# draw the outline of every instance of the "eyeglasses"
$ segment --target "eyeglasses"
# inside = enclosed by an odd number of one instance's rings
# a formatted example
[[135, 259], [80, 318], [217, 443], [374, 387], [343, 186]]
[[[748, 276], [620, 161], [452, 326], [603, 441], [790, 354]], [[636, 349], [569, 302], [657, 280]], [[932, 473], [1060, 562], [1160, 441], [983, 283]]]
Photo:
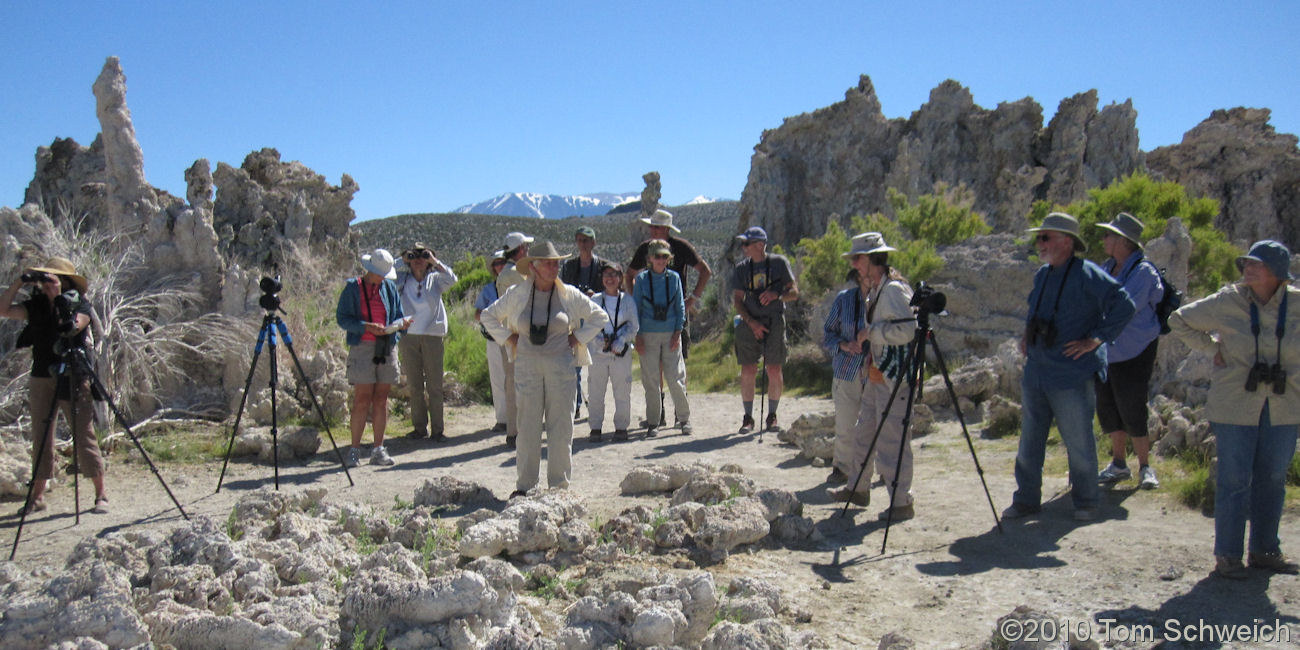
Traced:
[[1053, 235], [1049, 233], [1041, 233], [1036, 236], [1036, 241], [1044, 243], [1049, 242], [1053, 239]]

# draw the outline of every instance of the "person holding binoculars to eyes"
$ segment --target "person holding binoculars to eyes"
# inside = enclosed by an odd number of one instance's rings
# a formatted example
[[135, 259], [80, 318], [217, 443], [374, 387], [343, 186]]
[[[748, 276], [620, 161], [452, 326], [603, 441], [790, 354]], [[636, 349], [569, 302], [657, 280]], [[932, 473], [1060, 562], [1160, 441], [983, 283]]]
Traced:
[[[54, 420], [52, 404], [57, 401], [75, 437], [77, 454], [76, 465], [94, 484], [96, 495], [93, 513], [107, 513], [108, 503], [104, 482], [105, 466], [92, 425], [93, 408], [90, 377], [69, 372], [56, 378], [53, 371], [60, 363], [60, 346], [87, 347], [87, 328], [91, 320], [92, 308], [86, 296], [88, 282], [66, 258], [52, 257], [42, 266], [28, 269], [15, 279], [0, 299], [4, 318], [27, 321], [14, 347], [32, 347], [32, 359], [28, 388], [31, 418], [34, 471], [29, 513], [46, 509], [44, 498], [48, 481], [55, 473]], [[35, 288], [25, 301], [15, 302], [18, 292], [27, 283]]]
[[1028, 301], [1029, 311], [1021, 347], [1027, 358], [1022, 379], [1022, 427], [1015, 467], [1017, 488], [1011, 505], [1001, 514], [1006, 519], [1026, 517], [1041, 511], [1042, 472], [1049, 429], [1054, 419], [1067, 452], [1075, 521], [1091, 521], [1097, 516], [1100, 497], [1096, 443], [1092, 425], [1096, 400], [1094, 376], [1106, 377], [1107, 359], [1103, 342], [1113, 342], [1135, 313], [1135, 306], [1121, 285], [1097, 264], [1074, 255], [1087, 250], [1080, 237], [1078, 220], [1067, 214], [1056, 212], [1049, 214], [1039, 227], [1029, 229], [1043, 265], [1036, 271]]
[[404, 313], [414, 319], [398, 343], [399, 360], [408, 383], [413, 429], [409, 437], [417, 438], [431, 437], [434, 442], [445, 441], [443, 409], [443, 375], [444, 339], [448, 330], [447, 314], [441, 296], [458, 281], [452, 269], [438, 260], [431, 249], [418, 242], [403, 253], [407, 268], [398, 272], [396, 281], [401, 297]]
[[[1215, 486], [1215, 574], [1228, 579], [1244, 579], [1250, 575], [1241, 560], [1247, 549], [1249, 567], [1291, 575], [1300, 572], [1300, 567], [1281, 553], [1278, 531], [1284, 503], [1287, 472], [1295, 452], [1300, 421], [1300, 388], [1296, 364], [1300, 359], [1293, 316], [1288, 313], [1290, 296], [1296, 295], [1300, 307], [1300, 291], [1291, 285], [1290, 252], [1280, 241], [1264, 240], [1253, 243], [1247, 254], [1236, 259], [1242, 280], [1175, 311], [1168, 320], [1172, 333], [1192, 349], [1212, 356], [1213, 366], [1206, 412], [1215, 436], [1218, 459]], [[1242, 548], [1247, 520], [1250, 524], [1249, 548]]]

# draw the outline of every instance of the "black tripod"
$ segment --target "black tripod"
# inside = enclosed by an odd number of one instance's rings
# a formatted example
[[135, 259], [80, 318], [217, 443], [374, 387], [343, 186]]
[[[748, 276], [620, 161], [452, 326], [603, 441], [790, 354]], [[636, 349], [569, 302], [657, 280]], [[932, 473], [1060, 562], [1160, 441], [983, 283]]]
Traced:
[[[95, 373], [86, 355], [85, 349], [80, 346], [67, 346], [60, 355], [59, 362], [55, 367], [55, 393], [45, 417], [37, 453], [33, 461], [32, 480], [29, 484], [9, 560], [14, 559], [27, 514], [30, 508], [40, 462], [47, 452], [54, 453], [46, 447], [52, 437], [51, 432], [58, 404], [57, 387], [61, 379], [67, 381], [69, 388], [71, 419], [70, 425], [73, 429], [73, 466], [75, 523], [79, 524], [80, 509], [79, 500], [79, 458], [76, 432], [78, 393], [81, 383], [88, 379], [95, 392], [106, 400], [114, 415], [146, 462], [152, 472], [185, 519], [190, 518], [165, 482], [156, 467]], [[67, 345], [66, 341], [60, 340], [59, 345]]]
[[[275, 312], [279, 307], [279, 300], [267, 286], [269, 278], [262, 278], [263, 296], [260, 303], [267, 311], [261, 326], [235, 421], [231, 431], [230, 438], [216, 492], [220, 491], [233, 448], [234, 440], [240, 424], [259, 357], [264, 343], [269, 344], [269, 383], [271, 398], [271, 430], [275, 488], [279, 490], [278, 455], [278, 430], [276, 394], [278, 382], [278, 370], [276, 350], [276, 332], [282, 337], [322, 424], [325, 428], [339, 462], [351, 486], [355, 485], [330, 430], [324, 413], [314, 393], [293, 347], [292, 340], [282, 320]], [[279, 290], [278, 276], [274, 283], [275, 291]]]
[[[920, 396], [922, 386], [925, 361], [925, 349], [927, 342], [934, 350], [935, 358], [958, 419], [999, 532], [1002, 528], [962, 413], [944, 360], [929, 323], [930, 313], [942, 311], [945, 300], [940, 292], [927, 293], [923, 283], [912, 301], [913, 306], [919, 306], [916, 315], [917, 328], [913, 341], [909, 343], [901, 361], [901, 368], [906, 371], [896, 379], [887, 405], [880, 419], [856, 480], [850, 488], [849, 493], [855, 492], [872, 458], [878, 439], [899, 391], [905, 380], [908, 387], [901, 437], [893, 479], [888, 491], [889, 506], [886, 512], [886, 524], [881, 550], [882, 555], [885, 550], [894, 512], [893, 501], [898, 488], [898, 476], [901, 470], [904, 449], [907, 444], [912, 420], [914, 403]], [[844, 517], [849, 505], [847, 501], [839, 516]], [[913, 319], [902, 319], [894, 322], [908, 321]]]

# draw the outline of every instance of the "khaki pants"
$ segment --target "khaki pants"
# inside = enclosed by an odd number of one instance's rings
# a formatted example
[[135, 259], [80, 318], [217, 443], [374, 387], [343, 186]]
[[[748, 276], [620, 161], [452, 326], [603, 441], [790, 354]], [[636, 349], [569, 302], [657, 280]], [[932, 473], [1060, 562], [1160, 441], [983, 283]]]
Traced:
[[680, 423], [689, 421], [690, 412], [685, 389], [686, 372], [680, 346], [677, 350], [670, 349], [672, 332], [641, 332], [646, 353], [640, 358], [642, 381], [645, 393], [647, 421], [656, 427], [661, 418], [660, 405], [660, 368], [672, 399], [675, 413], [675, 421]]
[[[913, 458], [909, 437], [904, 443], [902, 421], [906, 405], [906, 384], [899, 390], [872, 454], [874, 459], [866, 458], [881, 415], [887, 406], [894, 384], [892, 380], [880, 383], [837, 380], [833, 383], [833, 395], [836, 408], [836, 423], [837, 427], [833, 462], [848, 478], [849, 487], [858, 481], [857, 493], [869, 493], [872, 476], [870, 466], [873, 460], [888, 489], [894, 482], [895, 467], [899, 469], [897, 490], [893, 497], [893, 507], [912, 504], [910, 489], [913, 473]], [[859, 479], [858, 475], [864, 464], [866, 460], [867, 472]], [[841, 423], [851, 422], [851, 425], [841, 431]], [[902, 465], [898, 467], [900, 445], [902, 452]]]
[[592, 353], [593, 363], [589, 370], [588, 399], [589, 425], [592, 430], [601, 430], [604, 421], [606, 388], [607, 384], [612, 387], [614, 405], [613, 426], [614, 430], [625, 430], [629, 428], [631, 420], [630, 399], [632, 376], [632, 357], [630, 352], [621, 357], [603, 353]]
[[507, 422], [506, 403], [506, 382], [504, 365], [504, 358], [501, 347], [495, 342], [490, 340], [486, 342], [486, 354], [491, 390], [491, 396], [495, 414], [495, 422], [503, 424]]
[[[45, 454], [35, 461], [35, 480], [47, 480], [53, 476], [56, 468], [54, 423], [57, 413], [47, 421], [51, 405], [55, 399], [56, 379], [52, 377], [29, 377], [29, 403], [32, 420], [32, 455], [35, 460], [40, 451], [41, 439], [45, 438]], [[72, 418], [72, 401], [60, 399], [58, 403], [66, 421], [71, 422], [77, 453], [79, 466], [84, 476], [92, 478], [103, 475], [105, 467], [95, 433], [92, 426], [93, 408], [89, 378], [80, 378], [75, 388], [76, 408], [76, 419]]]
[[498, 348], [503, 368], [504, 394], [506, 433], [507, 437], [516, 437], [518, 433], [518, 412], [516, 374], [516, 361], [511, 361], [508, 357], [508, 347], [501, 344]]
[[515, 381], [518, 406], [517, 477], [516, 489], [526, 491], [538, 484], [541, 456], [541, 438], [544, 424], [548, 443], [547, 454], [548, 486], [554, 488], [568, 488], [571, 471], [571, 446], [573, 427], [572, 412], [576, 389], [573, 372], [573, 358], [571, 352], [560, 355], [546, 356], [523, 355], [517, 358], [515, 365]]
[[442, 336], [406, 334], [398, 341], [400, 364], [406, 376], [410, 397], [412, 423], [416, 431], [435, 434], [442, 433], [444, 429], [443, 404], [444, 341]]

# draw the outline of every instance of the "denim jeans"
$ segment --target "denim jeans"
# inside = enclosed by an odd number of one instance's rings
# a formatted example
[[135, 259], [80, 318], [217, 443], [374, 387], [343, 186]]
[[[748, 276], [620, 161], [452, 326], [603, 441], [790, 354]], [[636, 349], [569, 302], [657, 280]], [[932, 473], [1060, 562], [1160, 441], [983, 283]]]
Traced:
[[1015, 467], [1017, 486], [1012, 502], [1027, 507], [1040, 506], [1042, 495], [1042, 472], [1049, 430], [1054, 418], [1067, 452], [1073, 504], [1076, 509], [1097, 507], [1100, 500], [1100, 490], [1097, 482], [1098, 462], [1092, 423], [1095, 410], [1095, 393], [1090, 376], [1067, 388], [1046, 388], [1037, 380], [1034, 373], [1026, 372], [1022, 382], [1022, 427]]
[[1218, 457], [1215, 500], [1215, 555], [1241, 559], [1243, 552], [1243, 539], [1246, 521], [1251, 521], [1249, 551], [1256, 553], [1280, 553], [1278, 530], [1284, 501], [1286, 476], [1290, 462], [1296, 450], [1298, 425], [1271, 425], [1268, 403], [1264, 404], [1257, 426], [1211, 423], [1215, 434]]

